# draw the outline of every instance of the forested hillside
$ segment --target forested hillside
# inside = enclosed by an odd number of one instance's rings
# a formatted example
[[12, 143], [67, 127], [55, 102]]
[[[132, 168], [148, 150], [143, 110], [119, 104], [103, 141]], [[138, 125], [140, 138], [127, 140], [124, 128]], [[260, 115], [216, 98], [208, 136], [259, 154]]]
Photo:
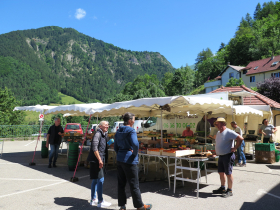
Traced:
[[7, 87], [13, 91], [17, 99], [22, 101], [22, 105], [33, 105], [38, 103], [42, 104], [59, 103], [58, 91], [84, 102], [93, 102], [97, 100], [102, 101], [115, 95], [121, 91], [127, 83], [133, 81], [137, 75], [155, 74], [160, 80], [166, 72], [174, 72], [174, 68], [160, 53], [154, 52], [141, 52], [126, 50], [85, 35], [71, 28], [63, 28], [52, 26], [32, 30], [16, 31], [0, 35], [0, 88]]

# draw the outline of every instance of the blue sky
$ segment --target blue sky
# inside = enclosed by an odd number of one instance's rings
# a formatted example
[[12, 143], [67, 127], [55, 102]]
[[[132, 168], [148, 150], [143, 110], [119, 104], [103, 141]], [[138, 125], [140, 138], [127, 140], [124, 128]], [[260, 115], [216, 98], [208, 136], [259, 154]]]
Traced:
[[198, 53], [208, 47], [215, 53], [219, 48], [221, 42], [227, 43], [233, 37], [242, 17], [249, 13], [253, 16], [257, 3], [263, 3], [268, 1], [248, 0], [236, 0], [232, 1], [226, 0], [202, 0], [198, 1], [182, 0], [55, 0], [0, 0], [0, 34], [6, 33], [17, 30], [33, 29], [48, 26], [71, 27], [84, 34], [128, 50], [137, 51], [149, 51], [158, 52], [165, 56], [176, 69], [182, 66], [194, 64]]

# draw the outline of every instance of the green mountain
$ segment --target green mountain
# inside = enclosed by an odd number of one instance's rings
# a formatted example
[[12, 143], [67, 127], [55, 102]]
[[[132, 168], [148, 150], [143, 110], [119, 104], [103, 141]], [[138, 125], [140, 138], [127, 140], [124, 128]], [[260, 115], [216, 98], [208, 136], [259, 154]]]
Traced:
[[62, 28], [53, 26], [36, 29], [16, 31], [0, 35], [0, 88], [7, 87], [13, 91], [17, 99], [22, 101], [22, 105], [26, 105], [58, 103], [61, 101], [58, 92], [71, 96], [83, 102], [93, 102], [97, 100], [102, 101], [115, 95], [121, 91], [127, 83], [133, 81], [137, 75], [155, 74], [160, 80], [166, 72], [175, 72], [172, 66], [159, 52], [142, 52], [126, 50], [85, 35], [71, 28]]

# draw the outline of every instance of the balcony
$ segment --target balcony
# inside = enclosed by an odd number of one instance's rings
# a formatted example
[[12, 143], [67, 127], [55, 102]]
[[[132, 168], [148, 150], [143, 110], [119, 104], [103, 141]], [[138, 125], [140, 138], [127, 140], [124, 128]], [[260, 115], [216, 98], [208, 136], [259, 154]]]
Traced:
[[217, 86], [218, 87], [222, 85], [222, 81], [220, 80], [215, 80], [217, 81], [208, 82], [204, 83], [204, 87], [206, 88], [213, 87]]

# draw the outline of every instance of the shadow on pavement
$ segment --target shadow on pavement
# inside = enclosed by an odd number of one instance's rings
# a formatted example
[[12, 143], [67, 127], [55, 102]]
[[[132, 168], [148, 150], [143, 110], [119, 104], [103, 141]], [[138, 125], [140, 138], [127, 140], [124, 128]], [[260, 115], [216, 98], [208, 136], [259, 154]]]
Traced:
[[[258, 210], [264, 210], [262, 209], [271, 210], [275, 210], [280, 208], [280, 184], [278, 184], [268, 192], [263, 191], [265, 190], [260, 190], [256, 193], [263, 195], [260, 199], [253, 203], [251, 202], [244, 202], [243, 206], [239, 209], [244, 210], [253, 210], [251, 209]], [[279, 183], [279, 180], [278, 181]]]
[[266, 165], [268, 168], [276, 170], [280, 170], [280, 166], [278, 165]]
[[[64, 209], [70, 210], [74, 210], [81, 209], [85, 210], [90, 209], [101, 209], [95, 206], [90, 206], [88, 201], [83, 199], [79, 199], [71, 197], [56, 197], [54, 203], [58, 205], [67, 207], [69, 207]], [[101, 208], [103, 209], [108, 210], [107, 208]]]
[[[57, 162], [57, 168], [48, 168], [48, 158], [41, 158], [41, 151], [36, 151], [34, 162], [37, 164], [34, 166], [29, 166], [29, 162], [31, 162], [34, 152], [9, 153], [5, 153], [2, 159], [11, 162], [20, 164], [31, 169], [39, 171], [69, 181], [72, 176], [73, 178], [74, 171], [69, 171], [67, 164], [67, 159], [66, 155], [59, 155]], [[194, 183], [185, 182], [185, 184], [183, 187], [180, 181], [177, 181], [177, 186], [175, 195], [173, 192], [173, 184], [171, 184], [171, 191], [168, 190], [168, 181], [162, 181], [140, 182], [140, 187], [141, 193], [149, 192], [156, 193], [173, 197], [178, 197], [188, 196], [196, 198], [196, 184]], [[116, 167], [112, 166], [108, 166], [104, 184], [103, 189], [104, 194], [111, 197], [113, 199], [117, 199], [117, 174]], [[90, 189], [92, 180], [89, 177], [89, 169], [79, 166], [76, 173], [75, 177], [79, 178], [79, 182], [73, 182], [76, 184]], [[62, 198], [56, 198], [56, 203], [62, 205], [69, 206], [70, 203], [76, 205], [72, 200], [76, 198], [69, 198], [70, 201], [66, 201], [68, 198]], [[201, 198], [216, 197], [216, 195], [212, 195], [212, 193], [200, 193], [199, 196]], [[78, 206], [84, 205], [88, 206], [90, 201], [76, 199], [76, 202], [81, 203]], [[131, 197], [129, 186], [126, 186], [127, 198]], [[200, 184], [200, 190], [208, 185]], [[87, 155], [82, 156], [82, 160], [86, 160]], [[153, 180], [153, 175], [151, 172], [151, 180]], [[63, 153], [66, 154], [66, 150], [63, 150]]]

